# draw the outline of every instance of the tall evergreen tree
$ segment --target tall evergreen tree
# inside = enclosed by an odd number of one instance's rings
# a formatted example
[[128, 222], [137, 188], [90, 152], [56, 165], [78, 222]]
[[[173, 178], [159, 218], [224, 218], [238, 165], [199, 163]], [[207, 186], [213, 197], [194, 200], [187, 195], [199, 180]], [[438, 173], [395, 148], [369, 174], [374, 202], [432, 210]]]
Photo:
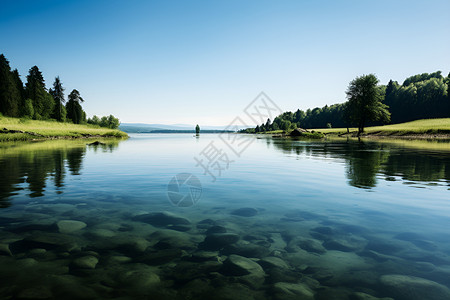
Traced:
[[84, 102], [83, 98], [81, 97], [79, 92], [75, 89], [68, 95], [68, 100], [66, 104], [67, 118], [71, 119], [74, 124], [79, 124], [83, 122], [85, 117], [84, 111], [82, 109], [81, 103]]
[[26, 97], [32, 100], [34, 111], [34, 119], [46, 119], [50, 117], [52, 113], [54, 105], [54, 101], [50, 94], [46, 90], [45, 86], [45, 82], [42, 74], [37, 66], [33, 66], [29, 71], [27, 78], [26, 88], [25, 91]]
[[14, 77], [10, 67], [9, 62], [2, 53], [0, 56], [0, 113], [1, 113], [7, 116], [15, 117], [19, 116], [19, 107], [21, 99], [20, 94], [14, 81]]
[[20, 107], [23, 107], [25, 100], [25, 91], [23, 82], [20, 77], [19, 73], [17, 69], [14, 69], [12, 72], [12, 76], [15, 84], [20, 96], [19, 109], [20, 111]]
[[65, 102], [64, 91], [65, 90], [62, 85], [60, 78], [57, 76], [53, 84], [53, 88], [49, 90], [53, 98], [55, 103], [53, 112], [53, 116], [56, 120], [60, 121], [64, 121], [65, 119], [65, 111], [64, 106], [63, 106]]

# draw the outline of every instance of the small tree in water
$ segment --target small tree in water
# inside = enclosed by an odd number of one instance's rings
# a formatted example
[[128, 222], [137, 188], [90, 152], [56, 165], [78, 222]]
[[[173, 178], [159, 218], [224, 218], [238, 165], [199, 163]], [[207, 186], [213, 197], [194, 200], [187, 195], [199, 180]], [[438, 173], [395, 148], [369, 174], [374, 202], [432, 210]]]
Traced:
[[195, 128], [195, 129], [197, 136], [200, 132], [200, 128], [198, 124], [197, 124]]

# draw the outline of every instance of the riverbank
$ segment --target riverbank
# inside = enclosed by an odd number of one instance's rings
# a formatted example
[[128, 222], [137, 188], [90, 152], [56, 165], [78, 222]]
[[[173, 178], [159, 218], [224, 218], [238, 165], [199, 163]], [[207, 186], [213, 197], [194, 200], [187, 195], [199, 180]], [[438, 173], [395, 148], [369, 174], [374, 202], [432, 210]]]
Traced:
[[125, 138], [129, 137], [126, 133], [119, 130], [100, 127], [99, 126], [86, 124], [86, 125], [67, 123], [62, 123], [54, 121], [43, 121], [4, 117], [0, 117], [0, 142], [15, 141], [28, 141], [54, 139], [96, 138]]
[[[359, 137], [372, 138], [384, 138], [417, 139], [450, 139], [450, 118], [442, 118], [438, 119], [423, 119], [404, 123], [380, 126], [366, 127], [363, 134]], [[322, 133], [326, 136], [349, 137], [357, 137], [357, 128], [345, 128], [320, 128], [318, 129], [308, 129], [308, 131], [313, 133], [316, 132]], [[283, 135], [283, 131], [278, 130], [276, 131], [272, 131], [266, 132], [266, 134], [279, 135]], [[289, 131], [287, 135], [291, 134]]]

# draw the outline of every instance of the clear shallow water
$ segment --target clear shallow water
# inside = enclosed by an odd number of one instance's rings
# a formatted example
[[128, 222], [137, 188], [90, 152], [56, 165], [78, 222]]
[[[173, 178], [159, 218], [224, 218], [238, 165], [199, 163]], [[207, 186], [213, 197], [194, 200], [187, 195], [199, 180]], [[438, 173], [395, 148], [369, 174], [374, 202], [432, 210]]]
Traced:
[[[277, 139], [255, 139], [239, 158], [215, 135], [202, 135], [198, 138], [181, 134], [133, 135], [129, 140], [88, 147], [85, 141], [63, 141], [26, 144], [2, 145], [0, 151], [0, 298], [131, 299], [210, 299], [213, 292], [216, 299], [370, 299], [367, 295], [400, 299], [446, 299], [450, 285], [450, 144], [417, 142], [297, 141]], [[177, 173], [191, 173], [201, 181], [202, 191], [197, 203], [189, 208], [171, 205], [167, 195], [168, 183]], [[226, 153], [232, 162], [220, 175], [212, 169], [217, 178], [215, 182], [195, 161], [211, 142]]]

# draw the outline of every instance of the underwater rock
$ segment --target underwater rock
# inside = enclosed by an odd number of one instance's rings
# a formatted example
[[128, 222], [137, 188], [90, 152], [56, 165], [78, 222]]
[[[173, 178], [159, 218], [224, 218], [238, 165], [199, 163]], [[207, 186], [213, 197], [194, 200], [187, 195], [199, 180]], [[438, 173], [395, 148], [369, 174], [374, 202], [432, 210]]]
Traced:
[[352, 300], [395, 300], [392, 298], [386, 298], [388, 297], [381, 298], [375, 297], [371, 295], [364, 293], [360, 292], [356, 292], [352, 294], [351, 297]]
[[351, 237], [348, 237], [344, 238], [340, 238], [328, 240], [323, 243], [323, 245], [326, 249], [331, 250], [336, 250], [346, 252], [353, 252], [357, 251], [362, 248], [366, 245], [366, 241], [361, 238]]
[[153, 233], [149, 237], [149, 241], [156, 244], [152, 245], [156, 249], [162, 250], [163, 249], [174, 249], [193, 250], [197, 248], [197, 242], [202, 236], [197, 237], [192, 235], [175, 231], [169, 230], [160, 230], [162, 231], [157, 231]]
[[201, 246], [205, 249], [210, 250], [219, 250], [224, 247], [232, 244], [237, 242], [240, 238], [239, 235], [232, 233], [224, 233], [222, 234], [214, 234], [206, 236]]
[[272, 289], [274, 294], [274, 299], [291, 300], [303, 299], [306, 300], [314, 300], [314, 293], [306, 284], [300, 283], [296, 283], [278, 282], [273, 285]]
[[265, 269], [279, 268], [282, 269], [289, 269], [289, 267], [287, 263], [283, 260], [282, 259], [277, 257], [270, 256], [268, 257], [263, 258], [257, 262]]
[[76, 231], [80, 230], [86, 227], [88, 225], [85, 223], [80, 221], [72, 220], [62, 220], [57, 222], [58, 231], [61, 233], [65, 234], [72, 233]]
[[170, 277], [174, 279], [178, 284], [188, 282], [194, 279], [205, 277], [208, 277], [209, 273], [218, 272], [222, 267], [222, 263], [218, 261], [193, 262], [192, 262], [181, 261], [173, 268]]
[[121, 264], [128, 263], [132, 261], [132, 258], [131, 258], [127, 256], [115, 255], [117, 256], [111, 256], [108, 260], [109, 263], [112, 264]]
[[258, 212], [256, 209], [252, 208], [241, 208], [239, 209], [234, 210], [230, 213], [233, 215], [245, 217], [250, 217], [254, 216], [258, 214]]
[[251, 289], [246, 285], [241, 283], [228, 283], [214, 290], [214, 300], [247, 300], [266, 299], [262, 294], [262, 292], [255, 291]]
[[254, 261], [248, 258], [233, 254], [226, 259], [224, 263], [224, 267], [225, 273], [231, 275], [236, 276], [240, 276], [252, 274], [258, 274], [264, 277], [264, 271], [260, 265]]
[[52, 290], [54, 295], [53, 299], [75, 300], [84, 299], [97, 299], [102, 298], [94, 292], [92, 288], [88, 287], [82, 280], [81, 278], [71, 275], [61, 275], [57, 276], [53, 275], [49, 275], [49, 279], [53, 284], [57, 288]]
[[310, 235], [315, 238], [318, 239], [323, 240], [327, 240], [332, 237], [333, 233], [334, 233], [332, 228], [331, 227], [321, 226], [320, 227], [316, 227], [310, 230]]
[[318, 291], [316, 295], [315, 300], [350, 300], [350, 299], [352, 292], [349, 290], [341, 288], [323, 288]]
[[170, 224], [172, 225], [167, 225], [166, 228], [169, 229], [177, 231], [184, 232], [191, 230], [191, 226], [189, 225], [174, 225]]
[[171, 225], [191, 225], [190, 221], [184, 218], [176, 216], [172, 214], [165, 212], [159, 212], [155, 213], [150, 213], [138, 215], [132, 218], [133, 221], [137, 221], [147, 223], [156, 227], [165, 227]]
[[392, 239], [388, 240], [383, 239], [371, 238], [365, 249], [375, 251], [382, 254], [393, 255], [395, 256], [400, 250], [409, 248], [410, 244], [408, 246], [407, 242], [397, 241]]
[[294, 238], [296, 239], [291, 240], [286, 248], [287, 252], [297, 252], [299, 247], [304, 250], [310, 252], [320, 254], [322, 254], [326, 252], [326, 250], [318, 240], [310, 239]]
[[1, 243], [0, 244], [0, 255], [3, 255], [12, 256], [12, 254], [10, 248], [9, 249], [9, 244]]
[[194, 253], [191, 256], [190, 260], [195, 261], [210, 261], [208, 260], [214, 261], [218, 261], [219, 259], [219, 252], [217, 251], [198, 251]]
[[138, 257], [135, 259], [137, 262], [141, 262], [150, 265], [160, 265], [171, 262], [182, 257], [183, 253], [183, 250], [175, 248], [173, 249], [167, 249], [158, 251], [150, 252], [152, 251], [147, 251], [142, 255]]
[[147, 289], [152, 286], [160, 283], [160, 278], [156, 273], [156, 269], [154, 268], [139, 264], [134, 266], [133, 266], [131, 270], [127, 269], [119, 273], [117, 280], [121, 286], [136, 289], [142, 288], [143, 289]]
[[380, 282], [387, 292], [393, 296], [397, 300], [425, 300], [446, 299], [450, 299], [450, 289], [445, 286], [433, 281], [422, 278], [403, 275], [384, 275], [380, 277]]
[[74, 266], [81, 269], [95, 269], [96, 266], [98, 262], [98, 258], [94, 256], [90, 255], [88, 255], [86, 256], [80, 257], [75, 259], [73, 262], [73, 266]]
[[252, 258], [259, 258], [267, 256], [271, 253], [270, 249], [266, 247], [254, 244], [245, 241], [241, 241], [234, 244], [224, 247], [222, 253], [226, 255], [232, 254], [236, 254], [242, 256]]
[[51, 233], [38, 231], [34, 231], [32, 236], [27, 237], [23, 240], [10, 244], [10, 248], [13, 253], [35, 248], [42, 248], [48, 250], [58, 249], [61, 250], [71, 252], [75, 250], [79, 250], [81, 248], [78, 244], [79, 239], [73, 236], [57, 233]]
[[209, 227], [206, 232], [206, 236], [207, 235], [222, 233], [226, 233], [227, 231], [228, 230], [224, 227], [219, 225], [215, 225], [210, 227]]
[[249, 286], [255, 289], [259, 289], [265, 281], [265, 273], [261, 266], [253, 260], [237, 255], [230, 255], [224, 262], [223, 266], [222, 273], [229, 276], [236, 276], [236, 280]]
[[115, 236], [116, 235], [115, 232], [112, 231], [108, 229], [98, 228], [94, 229], [93, 229], [88, 232], [87, 235], [96, 238], [110, 238]]
[[35, 287], [27, 288], [21, 291], [17, 294], [17, 298], [20, 299], [49, 299], [53, 297], [51, 290], [48, 287], [44, 286], [37, 286]]
[[205, 219], [197, 223], [197, 228], [200, 229], [207, 229], [212, 226], [215, 225], [216, 225], [216, 221], [215, 221], [211, 219]]

